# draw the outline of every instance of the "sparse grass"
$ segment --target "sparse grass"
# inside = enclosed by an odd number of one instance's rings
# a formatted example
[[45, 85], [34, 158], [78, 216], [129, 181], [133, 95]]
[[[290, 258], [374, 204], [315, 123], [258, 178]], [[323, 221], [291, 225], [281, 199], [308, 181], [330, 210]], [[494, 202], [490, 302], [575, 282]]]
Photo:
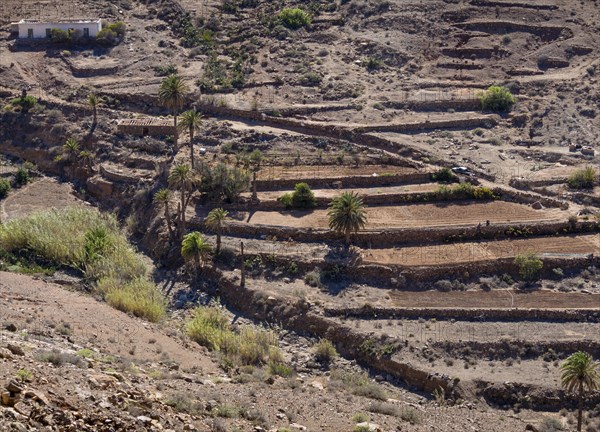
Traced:
[[15, 376], [19, 381], [24, 382], [29, 382], [31, 381], [33, 377], [33, 373], [30, 371], [26, 369], [21, 369], [16, 372]]
[[389, 403], [379, 402], [374, 402], [369, 405], [368, 410], [373, 413], [376, 413], [391, 416], [400, 416], [400, 411], [399, 407]]
[[353, 421], [357, 423], [368, 422], [369, 420], [369, 416], [365, 413], [361, 412], [357, 412], [352, 418], [352, 422]]
[[147, 268], [142, 259], [131, 246], [121, 231], [115, 217], [89, 209], [72, 207], [67, 209], [48, 211], [34, 214], [25, 218], [12, 221], [0, 227], [0, 251], [25, 255], [33, 262], [50, 263], [59, 267], [67, 267], [80, 271], [89, 282], [97, 283], [101, 293], [105, 295], [108, 302], [119, 309], [153, 321], [160, 319], [165, 314], [165, 306], [161, 295], [153, 283], [146, 279]]
[[579, 189], [593, 188], [596, 177], [596, 171], [591, 167], [587, 167], [576, 171], [569, 177], [567, 182], [570, 188]]
[[277, 348], [277, 338], [273, 332], [251, 326], [245, 326], [238, 332], [232, 331], [229, 325], [229, 321], [224, 312], [217, 306], [210, 306], [206, 307], [198, 307], [195, 311], [194, 316], [186, 325], [186, 332], [191, 339], [213, 351], [222, 352], [228, 364], [255, 365], [264, 364], [268, 361], [281, 361], [281, 354]]
[[56, 349], [51, 350], [43, 350], [37, 353], [36, 358], [40, 361], [50, 363], [57, 367], [62, 366], [67, 363], [75, 365], [82, 368], [86, 366], [86, 365], [82, 358], [74, 354], [62, 352]]
[[76, 354], [81, 357], [84, 358], [93, 358], [96, 356], [96, 352], [88, 348], [83, 348], [83, 349], [78, 350]]
[[141, 278], [126, 282], [121, 281], [115, 278], [105, 278], [98, 281], [98, 287], [100, 292], [104, 293], [106, 301], [115, 308], [124, 312], [129, 312], [136, 316], [152, 322], [157, 322], [163, 317], [166, 311], [166, 303], [163, 296], [155, 284], [150, 281]]
[[314, 345], [313, 349], [315, 356], [316, 360], [322, 363], [329, 363], [335, 359], [338, 355], [337, 351], [333, 345], [332, 342], [326, 339], [322, 339]]
[[183, 412], [192, 415], [201, 415], [204, 411], [204, 407], [200, 401], [192, 397], [193, 396], [186, 392], [178, 392], [171, 395], [166, 399], [165, 403], [180, 412]]

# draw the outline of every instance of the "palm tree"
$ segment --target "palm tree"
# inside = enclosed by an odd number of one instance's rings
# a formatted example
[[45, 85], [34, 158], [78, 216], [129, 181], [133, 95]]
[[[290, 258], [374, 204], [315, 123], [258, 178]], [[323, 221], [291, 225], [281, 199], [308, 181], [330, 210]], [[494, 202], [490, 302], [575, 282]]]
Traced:
[[172, 239], [176, 238], [172, 223], [171, 218], [170, 209], [169, 205], [170, 205], [171, 192], [165, 188], [161, 188], [154, 196], [153, 202], [164, 205], [164, 211], [165, 219], [167, 223], [167, 227], [170, 235]]
[[363, 202], [355, 192], [343, 192], [340, 196], [333, 199], [330, 205], [328, 213], [330, 229], [345, 235], [345, 239], [346, 245], [350, 245], [350, 234], [364, 228], [367, 220]]
[[160, 103], [171, 110], [174, 118], [174, 142], [175, 150], [177, 149], [178, 139], [178, 134], [177, 119], [179, 111], [183, 105], [186, 94], [188, 90], [186, 85], [181, 77], [176, 74], [172, 74], [164, 79], [160, 84], [158, 96]]
[[594, 361], [591, 355], [580, 351], [573, 354], [566, 359], [560, 368], [562, 372], [561, 379], [562, 386], [569, 392], [577, 392], [579, 400], [578, 415], [578, 422], [577, 431], [581, 431], [582, 425], [583, 403], [585, 392], [591, 392], [600, 388], [600, 363]]
[[220, 251], [221, 245], [221, 237], [224, 227], [224, 223], [228, 215], [227, 211], [221, 208], [215, 208], [209, 212], [205, 220], [206, 225], [212, 230], [215, 231], [217, 237], [216, 240], [216, 254], [218, 255]]
[[67, 160], [71, 166], [71, 175], [74, 176], [75, 174], [75, 163], [79, 157], [81, 153], [80, 148], [80, 144], [76, 140], [72, 138], [68, 138], [63, 145], [63, 150], [66, 154]]
[[190, 155], [191, 165], [192, 169], [195, 168], [194, 159], [194, 146], [193, 148], [194, 133], [200, 129], [202, 116], [201, 114], [194, 110], [189, 110], [182, 113], [181, 118], [180, 128], [188, 130], [190, 137]]
[[180, 191], [179, 218], [180, 229], [179, 234], [182, 235], [185, 230], [186, 219], [185, 218], [185, 212], [190, 199], [191, 199], [193, 188], [198, 184], [198, 180], [194, 172], [189, 165], [175, 165], [169, 174], [168, 179], [169, 186]]
[[201, 268], [203, 262], [207, 261], [211, 252], [211, 247], [200, 232], [195, 231], [183, 236], [181, 251], [182, 256], [186, 262], [193, 261], [195, 267], [197, 271]]
[[66, 152], [68, 160], [73, 163], [77, 158], [77, 157], [80, 153], [80, 145], [76, 140], [72, 138], [68, 138], [64, 144], [63, 145], [63, 150]]
[[101, 102], [101, 99], [94, 94], [92, 93], [93, 94], [89, 94], [87, 100], [88, 104], [92, 107], [93, 111], [93, 119], [92, 128], [96, 127], [97, 121], [97, 109]]
[[88, 151], [84, 150], [79, 153], [78, 157], [82, 166], [88, 171], [92, 171], [93, 167], [93, 165], [94, 155]]

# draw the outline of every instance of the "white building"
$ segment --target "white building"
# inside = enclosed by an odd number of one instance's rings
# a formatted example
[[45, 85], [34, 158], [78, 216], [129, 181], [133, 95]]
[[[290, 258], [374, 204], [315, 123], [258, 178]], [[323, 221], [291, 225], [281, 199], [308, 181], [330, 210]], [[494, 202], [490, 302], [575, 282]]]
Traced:
[[96, 19], [68, 20], [68, 19], [56, 21], [44, 21], [28, 19], [23, 19], [17, 23], [19, 39], [41, 39], [50, 37], [52, 29], [60, 29], [66, 31], [72, 31], [77, 33], [82, 37], [86, 37], [95, 38], [102, 28], [101, 19]]

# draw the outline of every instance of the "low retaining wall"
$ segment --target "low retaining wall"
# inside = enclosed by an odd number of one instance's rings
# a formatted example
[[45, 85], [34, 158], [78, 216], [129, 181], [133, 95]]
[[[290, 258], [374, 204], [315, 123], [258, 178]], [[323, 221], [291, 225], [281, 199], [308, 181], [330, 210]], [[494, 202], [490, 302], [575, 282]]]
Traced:
[[389, 186], [394, 186], [408, 184], [419, 184], [431, 182], [431, 173], [415, 173], [413, 174], [379, 175], [377, 176], [349, 176], [341, 177], [290, 179], [260, 180], [256, 180], [256, 186], [258, 191], [274, 191], [284, 189], [288, 189], [293, 190], [296, 184], [302, 182], [307, 182], [311, 188], [330, 188], [335, 189], [334, 184], [339, 184], [343, 188], [350, 188], [354, 187], [359, 188]]
[[[514, 224], [495, 224], [479, 228], [475, 225], [447, 227], [415, 228], [399, 228], [382, 231], [362, 231], [352, 236], [354, 244], [365, 248], [375, 247], [379, 248], [418, 244], [419, 245], [477, 240], [495, 240], [513, 238], [523, 238], [561, 234], [585, 233], [598, 231], [598, 224], [594, 222], [578, 222], [576, 228], [572, 229], [567, 221], [563, 222], [549, 222]], [[338, 234], [328, 229], [295, 228], [265, 225], [255, 225], [248, 223], [230, 222], [228, 226], [228, 233], [238, 237], [260, 238], [264, 236], [275, 237], [279, 239], [318, 243], [327, 242], [340, 242], [343, 238]], [[190, 227], [203, 229], [204, 225], [202, 220], [198, 218], [192, 218], [189, 222]]]
[[532, 321], [567, 322], [585, 322], [600, 323], [600, 314], [599, 310], [568, 309], [564, 310], [552, 309], [517, 309], [496, 309], [444, 308], [391, 308], [363, 307], [361, 308], [331, 309], [325, 308], [324, 313], [330, 317], [346, 317], [388, 319], [407, 319], [416, 320], [420, 318], [427, 319], [433, 318], [441, 320], [480, 321], [519, 321], [523, 320]]

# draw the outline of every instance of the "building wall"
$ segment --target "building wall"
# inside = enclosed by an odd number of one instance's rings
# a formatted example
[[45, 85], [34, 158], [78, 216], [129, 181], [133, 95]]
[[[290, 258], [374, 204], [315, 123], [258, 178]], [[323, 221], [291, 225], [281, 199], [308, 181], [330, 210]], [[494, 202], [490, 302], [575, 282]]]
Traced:
[[26, 23], [28, 22], [18, 24], [19, 34], [19, 38], [27, 40], [29, 28], [33, 30], [33, 38], [38, 39], [45, 38], [47, 37], [46, 30], [55, 28], [67, 31], [70, 29], [80, 30], [83, 34], [84, 28], [89, 28], [89, 37], [96, 37], [102, 27], [100, 22], [89, 21], [91, 22], [71, 22], [63, 23], [59, 22], [47, 23]]

